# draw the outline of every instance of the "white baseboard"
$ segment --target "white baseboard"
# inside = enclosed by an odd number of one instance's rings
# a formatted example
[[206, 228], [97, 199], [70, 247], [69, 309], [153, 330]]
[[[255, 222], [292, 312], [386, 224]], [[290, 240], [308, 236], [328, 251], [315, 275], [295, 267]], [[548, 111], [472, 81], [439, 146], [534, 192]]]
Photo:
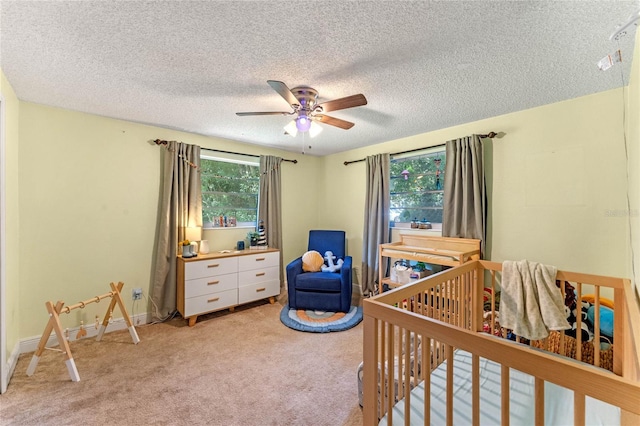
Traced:
[[8, 386], [11, 378], [12, 377], [16, 367], [19, 355], [20, 344], [18, 342], [14, 347], [7, 361], [6, 368], [6, 382]]
[[352, 291], [357, 294], [361, 296], [363, 295], [362, 290], [362, 288], [360, 284], [352, 284]]

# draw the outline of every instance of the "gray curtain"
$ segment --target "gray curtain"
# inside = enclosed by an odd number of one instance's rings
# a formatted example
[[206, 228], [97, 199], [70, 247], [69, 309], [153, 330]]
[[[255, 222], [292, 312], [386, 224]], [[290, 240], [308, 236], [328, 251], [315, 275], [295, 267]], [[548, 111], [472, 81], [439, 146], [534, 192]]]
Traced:
[[191, 226], [202, 226], [202, 209], [200, 163], [200, 147], [173, 141], [169, 141], [163, 153], [163, 179], [161, 191], [161, 202], [159, 210], [157, 233], [157, 246], [151, 291], [151, 298], [156, 308], [153, 313], [155, 320], [163, 320], [176, 310], [176, 274], [178, 242], [184, 240], [184, 228]]
[[390, 188], [390, 155], [386, 153], [366, 157], [366, 171], [367, 175], [363, 238], [362, 269], [362, 290], [364, 295], [372, 295], [376, 293], [376, 282], [379, 276], [379, 268], [384, 267], [378, 264], [379, 259], [378, 252], [379, 244], [388, 242], [389, 228]]
[[282, 162], [282, 158], [271, 156], [260, 156], [260, 181], [259, 204], [259, 219], [264, 222], [267, 240], [267, 245], [272, 248], [276, 248], [280, 249], [280, 285], [282, 290], [284, 284], [282, 242], [282, 223], [281, 200], [281, 178], [280, 167]]
[[483, 144], [478, 134], [446, 142], [446, 157], [442, 235], [448, 237], [472, 238], [482, 240], [481, 249], [484, 258], [486, 235], [486, 192], [483, 159]]

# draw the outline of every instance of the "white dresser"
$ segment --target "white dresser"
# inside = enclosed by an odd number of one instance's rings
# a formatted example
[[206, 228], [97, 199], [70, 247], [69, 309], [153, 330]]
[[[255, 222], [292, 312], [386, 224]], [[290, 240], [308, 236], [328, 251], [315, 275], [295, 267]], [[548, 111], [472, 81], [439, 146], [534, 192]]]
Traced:
[[233, 311], [235, 306], [262, 299], [269, 298], [270, 304], [275, 302], [274, 296], [280, 294], [280, 273], [279, 250], [275, 249], [253, 250], [236, 251], [228, 253], [213, 253], [188, 259], [178, 258], [177, 285], [177, 308], [184, 318], [189, 320], [189, 326], [195, 325], [198, 316], [204, 314], [227, 308]]

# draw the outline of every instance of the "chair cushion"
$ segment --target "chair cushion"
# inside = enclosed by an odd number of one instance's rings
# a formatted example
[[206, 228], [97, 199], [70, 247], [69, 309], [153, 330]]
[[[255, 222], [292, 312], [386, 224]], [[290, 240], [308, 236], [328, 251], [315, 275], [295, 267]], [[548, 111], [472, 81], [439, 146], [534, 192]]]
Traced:
[[319, 272], [324, 264], [324, 260], [322, 256], [319, 252], [311, 250], [305, 253], [302, 257], [303, 267], [303, 271], [308, 272]]
[[296, 277], [295, 287], [296, 291], [300, 290], [305, 291], [334, 292], [341, 292], [341, 281], [339, 273], [325, 272], [309, 272], [301, 274]]

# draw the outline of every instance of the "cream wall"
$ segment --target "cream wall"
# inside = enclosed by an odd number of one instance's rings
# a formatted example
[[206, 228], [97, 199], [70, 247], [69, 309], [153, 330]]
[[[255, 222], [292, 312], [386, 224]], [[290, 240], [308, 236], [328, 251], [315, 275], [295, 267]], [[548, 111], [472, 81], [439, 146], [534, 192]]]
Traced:
[[[131, 288], [141, 287], [148, 296], [151, 274], [160, 184], [161, 148], [148, 142], [157, 138], [181, 141], [207, 147], [253, 154], [270, 154], [298, 160], [298, 164], [283, 163], [283, 240], [285, 261], [292, 259], [303, 248], [297, 237], [315, 225], [317, 204], [315, 179], [320, 159], [241, 144], [233, 142], [23, 102], [20, 111], [20, 160], [19, 167], [20, 191], [20, 264], [19, 329], [20, 339], [40, 334], [47, 320], [44, 302], [62, 300], [70, 304], [107, 292], [110, 281], [123, 281], [125, 285], [124, 296], [131, 314], [147, 311], [143, 303], [132, 309]], [[229, 248], [246, 236], [247, 229], [204, 231], [212, 250]], [[76, 327], [81, 321], [92, 325], [96, 315], [104, 316], [105, 304], [93, 304], [63, 317], [65, 327]]]
[[19, 102], [11, 86], [0, 68], [0, 92], [4, 98], [5, 120], [2, 130], [5, 144], [5, 156], [2, 160], [5, 168], [4, 184], [6, 213], [5, 222], [6, 231], [5, 238], [6, 257], [5, 276], [6, 281], [4, 307], [4, 318], [6, 330], [6, 353], [0, 357], [0, 363], [8, 359], [19, 339], [19, 327], [18, 320], [20, 311], [19, 304], [20, 293], [19, 278], [19, 250], [20, 246], [19, 223], [19, 205], [18, 200], [19, 188], [18, 174], [19, 152]]
[[640, 162], [640, 31], [637, 30], [633, 64], [627, 92], [628, 94], [627, 125], [629, 153], [627, 168], [629, 172], [629, 181], [630, 227], [632, 246], [632, 264], [627, 276], [633, 277], [633, 284], [640, 299], [640, 284], [637, 280], [637, 276], [640, 271], [640, 172], [639, 168]]
[[489, 218], [488, 257], [493, 260], [528, 259], [555, 265], [562, 269], [618, 276], [628, 275], [626, 219], [607, 213], [626, 209], [623, 135], [621, 90], [606, 92], [462, 125], [325, 157], [323, 184], [328, 188], [340, 188], [329, 201], [321, 205], [321, 225], [329, 227], [343, 227], [349, 236], [350, 252], [359, 270], [361, 265], [365, 179], [365, 162], [343, 166], [344, 162], [383, 152], [394, 152], [437, 145], [449, 140], [474, 133], [505, 132], [505, 136], [488, 143], [485, 154], [490, 165], [487, 178], [489, 189]]

